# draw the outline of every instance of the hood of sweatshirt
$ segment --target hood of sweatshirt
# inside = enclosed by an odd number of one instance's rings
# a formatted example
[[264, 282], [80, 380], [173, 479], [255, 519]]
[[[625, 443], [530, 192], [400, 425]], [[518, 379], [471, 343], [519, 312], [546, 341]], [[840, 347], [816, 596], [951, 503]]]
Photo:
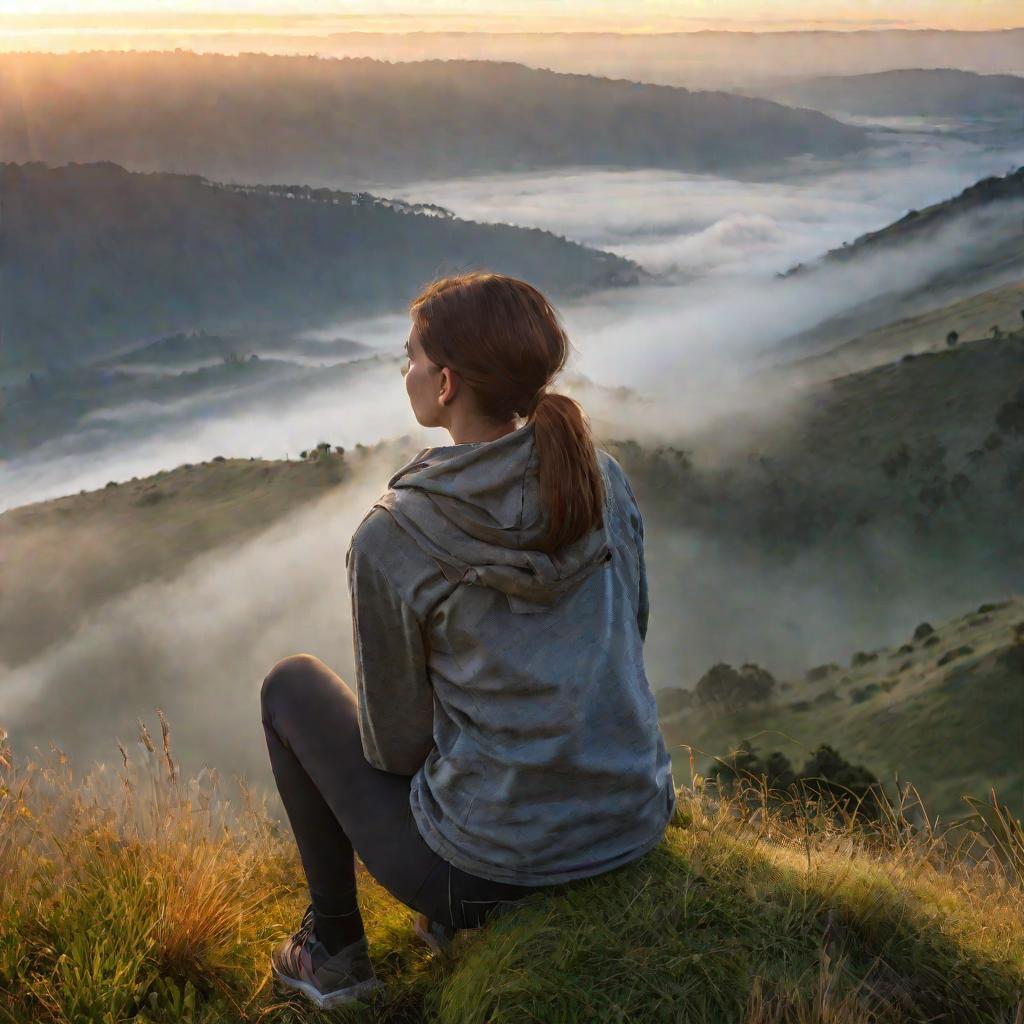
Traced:
[[606, 508], [604, 525], [550, 555], [538, 549], [549, 523], [539, 490], [539, 467], [532, 422], [493, 441], [457, 444], [423, 449], [390, 479], [387, 493], [377, 502], [439, 567], [448, 580], [492, 588], [507, 595], [512, 611], [539, 611], [551, 606], [594, 571], [611, 560]]

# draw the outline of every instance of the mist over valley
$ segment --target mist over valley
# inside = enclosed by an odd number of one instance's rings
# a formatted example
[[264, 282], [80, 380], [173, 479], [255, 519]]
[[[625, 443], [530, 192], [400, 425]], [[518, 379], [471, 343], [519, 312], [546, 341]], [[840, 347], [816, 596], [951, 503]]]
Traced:
[[[919, 113], [954, 120], [963, 131], [880, 123], [903, 106], [872, 107], [859, 125], [772, 103], [576, 79], [509, 66], [353, 64], [379, 83], [351, 147], [315, 130], [334, 91], [369, 88], [323, 61], [95, 55], [0, 57], [0, 69], [32, 99], [0, 135], [4, 245], [0, 436], [0, 552], [0, 716], [20, 749], [54, 740], [77, 758], [106, 758], [155, 705], [171, 716], [185, 765], [209, 763], [269, 783], [254, 700], [264, 673], [278, 658], [306, 649], [351, 678], [352, 652], [343, 559], [350, 534], [396, 468], [420, 447], [448, 440], [415, 424], [398, 374], [410, 298], [435, 275], [478, 266], [524, 277], [553, 297], [576, 349], [561, 386], [584, 403], [600, 441], [628, 470], [646, 518], [652, 601], [647, 670], [656, 693], [691, 692], [714, 664], [757, 664], [798, 690], [808, 669], [900, 643], [922, 621], [957, 622], [972, 608], [1020, 594], [1024, 543], [1016, 512], [1024, 495], [1024, 192], [1024, 139], [1010, 118], [976, 133], [965, 101]], [[851, 716], [796, 712], [803, 691], [696, 725], [694, 704], [665, 713], [682, 777], [695, 744], [704, 768], [761, 723], [786, 734], [792, 752], [829, 741], [883, 773], [898, 765], [898, 733], [869, 723], [912, 723], [941, 704], [945, 676], [928, 662], [905, 690], [877, 658], [852, 683], [828, 687]], [[1021, 717], [1002, 658], [1016, 621], [1013, 603], [976, 647], [985, 718], [1005, 750]], [[943, 765], [924, 755], [910, 760], [911, 777], [945, 814], [957, 813], [958, 785], [984, 785], [981, 721]], [[425, 87], [455, 89], [474, 118], [410, 136], [393, 98]], [[737, 148], [735, 122], [723, 121], [729, 146], [716, 151], [711, 129], [724, 111], [759, 120], [763, 133]], [[485, 146], [476, 128], [502, 109], [494, 140], [515, 120], [519, 158]], [[188, 147], [166, 126], [205, 95], [211, 101]], [[169, 74], [165, 112], [137, 131], [158, 66]], [[282, 145], [289, 101], [314, 96], [319, 112]], [[24, 131], [28, 116], [57, 104], [77, 130]], [[535, 109], [504, 107], [502, 78], [534, 88]], [[63, 62], [89, 68], [66, 95], [51, 91]], [[150, 86], [114, 99], [123, 66]], [[280, 120], [268, 131], [253, 112], [271, 94]], [[235, 103], [230, 132], [215, 111]]]

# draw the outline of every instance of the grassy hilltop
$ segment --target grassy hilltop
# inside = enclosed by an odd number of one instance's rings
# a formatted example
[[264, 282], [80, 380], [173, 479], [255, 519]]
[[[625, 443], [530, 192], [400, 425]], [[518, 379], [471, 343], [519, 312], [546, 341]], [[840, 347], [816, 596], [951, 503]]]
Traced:
[[274, 994], [269, 977], [268, 949], [295, 927], [307, 899], [294, 847], [244, 789], [238, 805], [227, 804], [215, 773], [181, 779], [164, 720], [163, 745], [142, 733], [141, 760], [122, 749], [118, 764], [80, 779], [57, 750], [45, 766], [19, 767], [4, 747], [0, 770], [0, 1016], [13, 1022], [182, 1022], [334, 1020], [404, 1022], [616, 1021], [772, 1024], [815, 1022], [1016, 1022], [1024, 1010], [1024, 921], [1020, 915], [1024, 833], [995, 803], [966, 828], [943, 837], [911, 826], [900, 806], [880, 826], [838, 817], [825, 803], [795, 801], [779, 810], [741, 797], [718, 802], [697, 777], [680, 790], [676, 816], [659, 847], [631, 866], [533, 899], [511, 915], [476, 932], [461, 933], [448, 956], [433, 959], [411, 934], [411, 913], [362, 875], [361, 900], [376, 969], [387, 987], [369, 1004], [323, 1017]]
[[710, 692], [704, 701], [691, 691], [664, 689], [658, 693], [665, 733], [678, 767], [684, 765], [693, 747], [699, 769], [706, 772], [715, 758], [726, 756], [746, 738], [763, 753], [778, 750], [797, 764], [818, 743], [827, 743], [869, 768], [890, 787], [895, 777], [914, 780], [931, 810], [945, 818], [965, 814], [963, 794], [983, 795], [992, 784], [1018, 815], [1024, 810], [1024, 675], [1024, 599], [987, 603], [946, 624], [921, 623], [900, 647], [854, 652], [846, 665], [827, 663], [810, 668], [804, 678], [776, 681], [766, 699], [735, 699], [726, 707]]

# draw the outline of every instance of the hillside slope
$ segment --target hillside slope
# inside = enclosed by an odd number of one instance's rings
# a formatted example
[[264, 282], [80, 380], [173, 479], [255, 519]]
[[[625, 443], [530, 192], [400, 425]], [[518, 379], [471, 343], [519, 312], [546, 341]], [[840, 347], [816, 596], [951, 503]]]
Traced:
[[387, 61], [221, 54], [96, 52], [77, 54], [0, 54], [0, 151], [12, 160], [78, 161], [113, 160], [136, 170], [178, 171], [243, 181], [302, 181], [321, 186], [374, 188], [425, 179], [566, 166], [651, 167], [697, 171], [746, 170], [804, 153], [834, 157], [865, 145], [865, 132], [812, 111], [789, 109], [769, 101], [580, 75], [565, 75], [497, 61]]
[[1011, 513], [1024, 492], [1024, 336], [1024, 330], [997, 338], [977, 339], [822, 382], [779, 398], [775, 391], [688, 437], [688, 451], [651, 451], [639, 445], [615, 449], [635, 473], [657, 519], [732, 540], [737, 548], [761, 559], [788, 561], [813, 548], [868, 557], [882, 584], [903, 561], [884, 545], [900, 539], [899, 555], [915, 552], [929, 563], [942, 559], [963, 579], [987, 560], [1024, 564], [1024, 537]]
[[635, 282], [643, 272], [636, 263], [588, 248], [545, 231], [464, 221], [373, 197], [296, 186], [241, 189], [215, 184], [196, 176], [132, 173], [112, 163], [52, 167], [0, 164], [0, 196], [4, 220], [5, 267], [0, 283], [0, 306], [4, 311], [4, 342], [0, 367], [73, 363], [164, 334], [201, 327], [213, 330], [249, 325], [265, 330], [320, 326], [332, 319], [403, 310], [418, 290], [439, 274], [474, 268], [491, 269], [532, 280], [554, 297]]
[[[1002, 205], [1024, 201], [1024, 166], [1002, 177], [996, 176], [983, 179], [961, 191], [958, 195], [931, 205], [921, 210], [911, 210], [901, 219], [877, 231], [869, 232], [838, 249], [831, 250], [822, 258], [822, 262], [852, 262], [865, 254], [899, 246], [907, 242], [933, 240], [938, 232], [963, 215], [975, 213], [992, 213], [991, 222], [1008, 215], [1003, 210], [1017, 208]], [[1011, 236], [1019, 242], [1024, 232], [1020, 224], [1012, 224]]]
[[970, 812], [960, 797], [965, 793], [983, 799], [992, 785], [1017, 814], [1024, 813], [1024, 639], [1024, 599], [1018, 598], [989, 602], [948, 623], [923, 623], [898, 647], [856, 652], [842, 661], [814, 667], [802, 678], [780, 680], [769, 700], [754, 702], [739, 710], [719, 710], [692, 697], [663, 689], [659, 695], [662, 706], [669, 709], [662, 722], [679, 772], [685, 770], [692, 746], [700, 772], [707, 772], [715, 758], [726, 758], [746, 739], [764, 754], [778, 749], [797, 765], [820, 743], [830, 744], [852, 762], [864, 764], [894, 793], [896, 780], [916, 786], [931, 814], [948, 819]]
[[957, 340], [986, 337], [996, 329], [1004, 333], [1013, 333], [1021, 328], [1024, 315], [1024, 280], [983, 291], [913, 316], [908, 316], [844, 341], [833, 348], [774, 367], [773, 372], [783, 375], [797, 373], [818, 380], [855, 372], [898, 359], [907, 354], [921, 354], [947, 348], [950, 333], [955, 332]]
[[870, 281], [883, 281], [884, 288], [872, 287], [872, 298], [783, 341], [778, 354], [783, 358], [823, 352], [859, 335], [888, 326], [895, 321], [938, 309], [970, 295], [1024, 279], [1024, 166], [1004, 176], [984, 178], [953, 197], [919, 210], [910, 210], [902, 219], [859, 237], [809, 263], [796, 265], [780, 277], [820, 281], [823, 287], [840, 287], [861, 275]]
[[223, 459], [167, 470], [145, 479], [113, 483], [104, 489], [0, 512], [0, 542], [7, 585], [0, 589], [0, 664], [11, 670], [49, 646], [72, 634], [77, 625], [104, 603], [148, 581], [173, 578], [186, 571], [191, 561], [217, 548], [237, 546], [290, 513], [315, 500], [348, 478], [352, 456], [333, 455], [324, 459], [289, 461]]

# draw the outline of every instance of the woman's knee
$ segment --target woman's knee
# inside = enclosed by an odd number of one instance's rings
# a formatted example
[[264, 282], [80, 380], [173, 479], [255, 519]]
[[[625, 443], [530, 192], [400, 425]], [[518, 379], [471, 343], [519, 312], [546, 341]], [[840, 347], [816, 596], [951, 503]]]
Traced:
[[261, 688], [261, 705], [264, 715], [283, 700], [293, 699], [299, 692], [308, 687], [310, 683], [325, 667], [316, 657], [308, 654], [297, 654], [285, 658], [276, 663], [264, 679]]

